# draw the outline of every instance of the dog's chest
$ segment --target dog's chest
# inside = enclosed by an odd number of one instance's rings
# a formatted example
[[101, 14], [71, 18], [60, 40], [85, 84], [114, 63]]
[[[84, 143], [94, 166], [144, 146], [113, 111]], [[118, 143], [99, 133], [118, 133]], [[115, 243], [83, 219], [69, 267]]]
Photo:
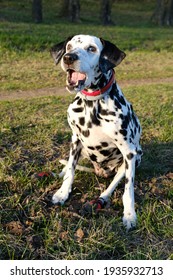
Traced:
[[89, 101], [81, 98], [80, 95], [77, 95], [73, 103], [69, 105], [68, 112], [68, 121], [71, 128], [76, 135], [77, 135], [85, 149], [92, 148], [90, 147], [108, 146], [110, 149], [116, 146], [115, 145], [109, 134], [110, 129], [115, 131], [118, 130], [121, 125], [122, 121], [118, 116], [117, 112], [115, 112], [115, 105], [113, 100], [108, 97], [99, 100], [93, 101]]

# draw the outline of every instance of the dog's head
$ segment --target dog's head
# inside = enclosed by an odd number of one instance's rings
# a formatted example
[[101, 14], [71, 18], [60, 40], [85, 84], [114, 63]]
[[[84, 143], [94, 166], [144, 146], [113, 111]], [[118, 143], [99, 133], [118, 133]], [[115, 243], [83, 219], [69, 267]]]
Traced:
[[67, 82], [67, 87], [70, 91], [72, 90], [79, 91], [85, 88], [89, 88], [93, 84], [95, 85], [102, 73], [105, 73], [112, 69], [120, 63], [125, 57], [125, 53], [123, 52], [113, 44], [108, 41], [93, 36], [85, 35], [78, 35], [68, 38], [67, 40], [56, 45], [51, 48], [51, 53], [57, 65], [61, 60], [61, 66], [63, 70], [67, 73], [67, 77], [66, 84]]

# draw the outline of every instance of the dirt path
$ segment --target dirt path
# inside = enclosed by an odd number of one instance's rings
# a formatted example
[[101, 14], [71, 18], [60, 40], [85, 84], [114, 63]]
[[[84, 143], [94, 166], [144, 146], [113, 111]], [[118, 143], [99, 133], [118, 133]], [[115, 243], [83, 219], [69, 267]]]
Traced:
[[[1, 91], [0, 94], [0, 101], [10, 101], [20, 99], [30, 99], [47, 96], [62, 96], [65, 94], [71, 94], [66, 91], [65, 87], [61, 88], [55, 87], [53, 88], [47, 88], [30, 90], [22, 91], [23, 90], [11, 91]], [[130, 86], [149, 85], [156, 84], [173, 83], [173, 77], [168, 77], [170, 78], [164, 78], [160, 79], [156, 78], [152, 79], [145, 79], [133, 80], [118, 82], [121, 88], [129, 87]]]

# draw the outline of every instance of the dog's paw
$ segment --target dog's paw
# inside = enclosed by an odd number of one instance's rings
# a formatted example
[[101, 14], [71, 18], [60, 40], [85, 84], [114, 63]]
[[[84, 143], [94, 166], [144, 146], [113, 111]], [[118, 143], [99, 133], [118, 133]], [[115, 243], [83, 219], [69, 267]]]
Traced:
[[136, 217], [136, 213], [126, 212], [128, 213], [124, 213], [123, 222], [123, 223], [127, 230], [128, 232], [130, 229], [134, 229], [136, 226], [136, 222], [137, 218]]
[[54, 204], [58, 204], [58, 203], [62, 205], [63, 205], [66, 200], [67, 200], [69, 196], [69, 192], [68, 189], [66, 189], [61, 187], [53, 196], [52, 199], [52, 203]]

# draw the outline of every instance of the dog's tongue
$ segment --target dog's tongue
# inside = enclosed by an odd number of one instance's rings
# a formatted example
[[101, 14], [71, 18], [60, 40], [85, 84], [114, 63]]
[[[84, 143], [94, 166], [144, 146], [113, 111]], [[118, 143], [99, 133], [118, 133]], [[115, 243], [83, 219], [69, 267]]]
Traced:
[[76, 84], [77, 84], [78, 81], [81, 81], [85, 79], [86, 77], [84, 73], [77, 72], [73, 71], [75, 72], [72, 72], [71, 77], [71, 83]]

